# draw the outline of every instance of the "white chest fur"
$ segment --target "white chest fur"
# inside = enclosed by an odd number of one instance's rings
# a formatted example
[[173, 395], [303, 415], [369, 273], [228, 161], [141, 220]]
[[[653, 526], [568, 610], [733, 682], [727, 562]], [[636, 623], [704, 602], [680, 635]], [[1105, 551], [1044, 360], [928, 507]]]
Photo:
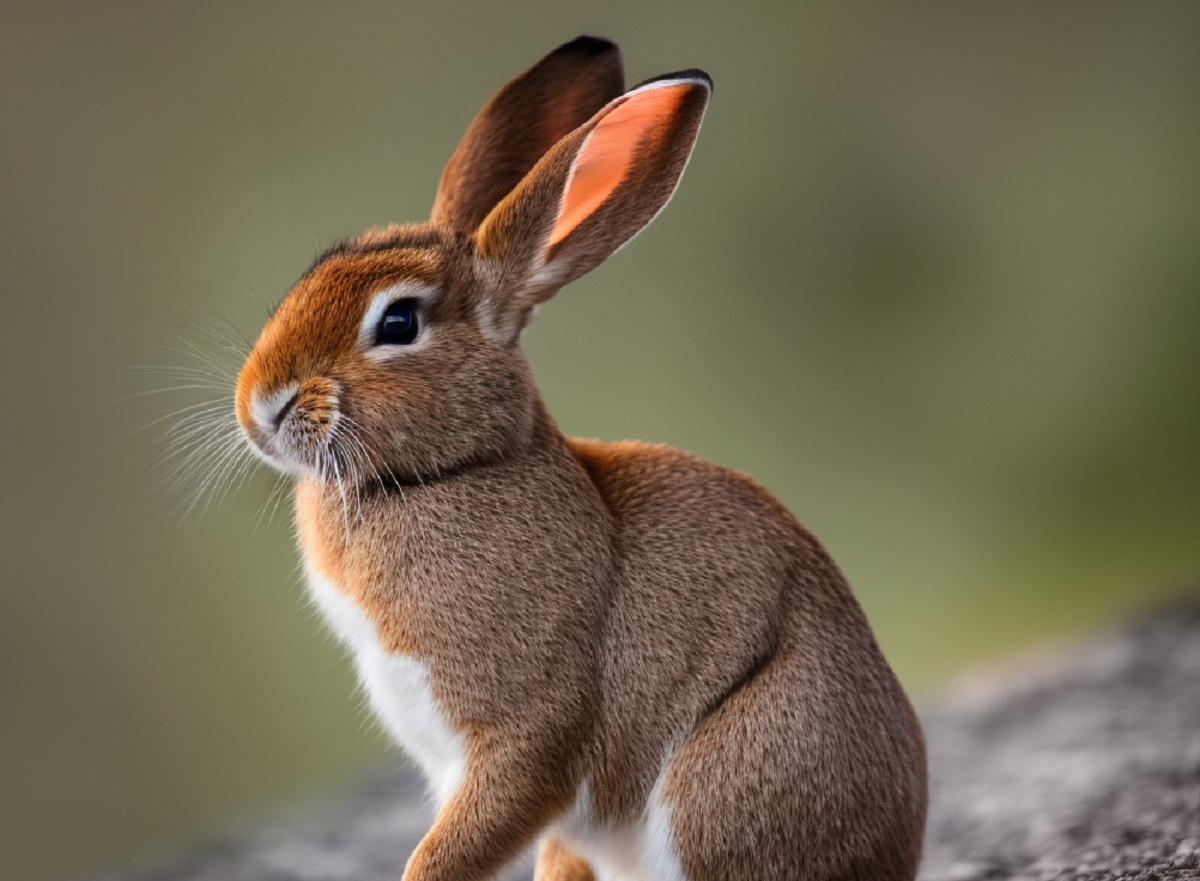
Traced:
[[461, 734], [451, 729], [444, 714], [433, 700], [429, 684], [429, 671], [425, 664], [409, 656], [387, 653], [380, 645], [374, 625], [360, 607], [339, 590], [337, 586], [306, 565], [305, 569], [310, 595], [335, 634], [352, 652], [360, 681], [375, 712], [391, 735], [421, 766], [439, 803], [444, 802], [459, 785], [465, 766], [465, 746]]

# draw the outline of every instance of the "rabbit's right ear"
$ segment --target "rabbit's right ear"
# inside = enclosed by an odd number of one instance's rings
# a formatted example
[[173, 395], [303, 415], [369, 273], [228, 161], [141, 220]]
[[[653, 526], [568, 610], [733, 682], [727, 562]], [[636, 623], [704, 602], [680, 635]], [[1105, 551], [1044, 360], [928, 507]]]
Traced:
[[446, 225], [466, 234], [472, 234], [490, 211], [520, 182], [540, 158], [562, 139], [625, 90], [621, 55], [615, 43], [601, 38], [582, 36], [555, 49], [524, 73], [504, 86], [479, 112], [443, 171], [431, 218], [434, 223]]
[[569, 282], [591, 270], [626, 243], [661, 211], [673, 194], [691, 154], [712, 89], [711, 79], [701, 70], [688, 70], [650, 80], [606, 105], [587, 122], [561, 140], [489, 214], [474, 235], [482, 256], [499, 266], [504, 287], [493, 299], [491, 311], [499, 334], [509, 338], [525, 324], [531, 309]]

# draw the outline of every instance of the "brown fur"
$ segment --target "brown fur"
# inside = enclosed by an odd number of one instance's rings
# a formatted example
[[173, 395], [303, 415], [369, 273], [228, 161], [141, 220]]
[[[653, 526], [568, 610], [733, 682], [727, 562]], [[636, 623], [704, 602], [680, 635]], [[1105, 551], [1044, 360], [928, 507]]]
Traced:
[[432, 214], [432, 222], [468, 233], [474, 232], [493, 207], [523, 179], [536, 161], [559, 141], [624, 91], [624, 75], [619, 49], [614, 43], [596, 38], [581, 38], [559, 47], [495, 95], [478, 114], [444, 170]]
[[[564, 64], [576, 65], [585, 52], [558, 50], [492, 100], [448, 168], [431, 224], [374, 231], [333, 251], [304, 277], [267, 324], [239, 379], [236, 408], [249, 437], [265, 454], [304, 472], [295, 497], [301, 545], [309, 564], [366, 612], [384, 649], [427, 663], [433, 699], [467, 743], [467, 772], [408, 864], [405, 881], [484, 879], [568, 809], [586, 780], [593, 821], [615, 827], [637, 822], [659, 777], [678, 859], [688, 879], [906, 879], [915, 876], [926, 809], [924, 751], [918, 723], [840, 572], [819, 543], [771, 495], [748, 478], [668, 447], [564, 439], [542, 406], [516, 338], [533, 305], [601, 261], [652, 218], [672, 194], [695, 139], [709, 94], [701, 74], [663, 83], [676, 92], [640, 134], [634, 163], [595, 212], [551, 246], [573, 165], [614, 105], [592, 107], [608, 86], [563, 93], [590, 117], [536, 156], [502, 157], [494, 171], [476, 145], [506, 136], [519, 109], [537, 116]], [[419, 314], [426, 342], [376, 361], [363, 352], [357, 336], [364, 311], [378, 292], [409, 279], [436, 291]], [[550, 838], [539, 857], [538, 881], [586, 881], [592, 869], [561, 840]], [[274, 430], [255, 420], [251, 400], [295, 385], [299, 390]], [[602, 51], [601, 81], [610, 82], [615, 49]], [[535, 137], [519, 149], [537, 154], [544, 142]], [[477, 229], [462, 227], [490, 204]], [[529, 172], [519, 182], [507, 183], [520, 164]]]

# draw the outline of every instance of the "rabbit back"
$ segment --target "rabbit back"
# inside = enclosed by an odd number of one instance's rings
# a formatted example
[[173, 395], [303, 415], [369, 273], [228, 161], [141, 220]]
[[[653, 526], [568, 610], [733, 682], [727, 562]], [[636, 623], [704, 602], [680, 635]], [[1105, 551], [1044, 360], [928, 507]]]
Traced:
[[905, 878], [915, 874], [925, 810], [925, 751], [919, 724], [840, 571], [818, 541], [771, 494], [747, 477], [668, 447], [630, 443], [608, 444], [572, 440], [571, 447], [614, 516], [621, 574], [604, 640], [598, 758], [588, 792], [591, 812], [615, 820], [668, 815], [676, 851], [691, 881], [726, 877], [730, 865], [754, 867], [748, 878]]

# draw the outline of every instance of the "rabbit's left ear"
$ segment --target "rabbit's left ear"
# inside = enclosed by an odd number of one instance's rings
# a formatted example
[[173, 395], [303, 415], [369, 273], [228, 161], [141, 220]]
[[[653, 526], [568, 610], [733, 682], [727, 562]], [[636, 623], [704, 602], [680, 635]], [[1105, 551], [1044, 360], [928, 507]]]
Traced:
[[652, 79], [609, 103], [584, 124], [556, 144], [482, 222], [475, 237], [484, 256], [499, 261], [508, 282], [503, 311], [521, 313], [553, 295], [561, 286], [591, 270], [623, 245], [652, 220], [671, 198], [689, 159], [711, 93], [712, 81], [703, 71], [691, 70]]
[[499, 91], [477, 115], [444, 169], [430, 220], [468, 234], [474, 232], [487, 214], [514, 188], [548, 150], [625, 90], [621, 55], [615, 43], [601, 38], [582, 36], [554, 50]]

